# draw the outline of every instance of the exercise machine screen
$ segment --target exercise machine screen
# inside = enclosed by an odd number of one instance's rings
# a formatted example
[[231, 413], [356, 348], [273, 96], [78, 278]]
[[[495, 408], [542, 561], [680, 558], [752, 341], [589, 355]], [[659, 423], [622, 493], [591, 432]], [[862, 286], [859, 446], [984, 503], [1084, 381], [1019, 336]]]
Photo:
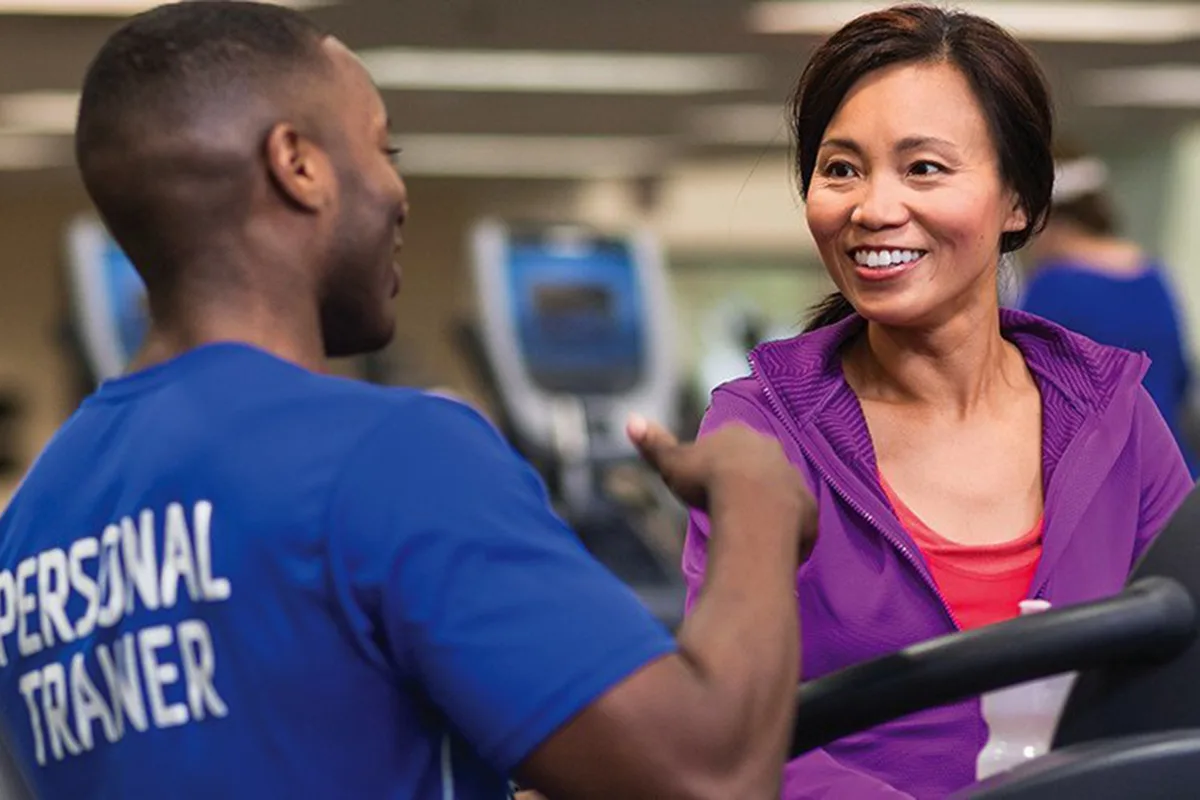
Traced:
[[629, 242], [613, 239], [575, 239], [563, 242], [547, 235], [519, 234], [513, 239], [507, 253], [510, 294], [520, 347], [531, 379], [545, 391], [585, 395], [611, 395], [626, 392], [636, 385], [645, 366], [643, 312], [632, 248]]

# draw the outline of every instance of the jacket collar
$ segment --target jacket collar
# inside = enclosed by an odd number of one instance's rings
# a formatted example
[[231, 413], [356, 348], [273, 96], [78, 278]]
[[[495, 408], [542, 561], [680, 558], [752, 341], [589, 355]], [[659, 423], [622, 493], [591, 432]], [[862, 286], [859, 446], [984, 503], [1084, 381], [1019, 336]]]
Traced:
[[[1081, 415], [1089, 415], [1103, 411], [1121, 387], [1140, 382], [1150, 362], [1144, 355], [1102, 345], [1046, 320], [1017, 310], [1000, 309], [1001, 332], [1022, 351], [1028, 365], [1045, 389], [1047, 383], [1067, 399]], [[751, 352], [750, 359], [757, 376], [782, 389], [791, 398], [804, 400], [803, 406], [789, 409], [800, 425], [821, 411], [823, 406], [844, 384], [840, 355], [842, 346], [861, 331], [866, 323], [861, 316], [855, 314], [837, 323], [790, 339], [765, 343]]]

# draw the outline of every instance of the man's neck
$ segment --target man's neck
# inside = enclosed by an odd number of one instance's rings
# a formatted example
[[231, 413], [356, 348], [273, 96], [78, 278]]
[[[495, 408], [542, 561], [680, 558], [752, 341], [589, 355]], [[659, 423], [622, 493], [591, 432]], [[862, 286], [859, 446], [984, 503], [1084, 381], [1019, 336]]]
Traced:
[[237, 308], [225, 303], [218, 310], [206, 304], [194, 304], [187, 308], [157, 316], [140, 351], [128, 368], [131, 373], [172, 359], [190, 350], [210, 344], [235, 342], [249, 345], [315, 372], [327, 372], [327, 362], [317, 312], [301, 313], [298, 308], [286, 313], [271, 304], [252, 304], [248, 307]]

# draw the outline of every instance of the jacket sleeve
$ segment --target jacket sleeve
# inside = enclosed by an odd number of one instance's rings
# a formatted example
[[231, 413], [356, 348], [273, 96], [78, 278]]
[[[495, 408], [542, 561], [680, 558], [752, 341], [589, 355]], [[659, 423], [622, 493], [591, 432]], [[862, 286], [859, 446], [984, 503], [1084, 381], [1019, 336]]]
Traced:
[[1141, 487], [1138, 529], [1134, 555], [1135, 563], [1146, 548], [1163, 529], [1195, 485], [1174, 436], [1151, 397], [1144, 388], [1140, 388], [1133, 421], [1137, 428], [1140, 462]]
[[[871, 776], [843, 765], [825, 751], [818, 749], [790, 762], [785, 769], [782, 799], [787, 800], [835, 800], [839, 798], [902, 800], [912, 800], [910, 796]], [[701, 425], [699, 435], [704, 436], [731, 422], [740, 422], [767, 435], [778, 436], [767, 414], [749, 401], [737, 395], [718, 389]], [[690, 513], [682, 566], [687, 588], [686, 610], [690, 613], [702, 590], [706, 569], [707, 544], [710, 533], [709, 519], [706, 514], [694, 510]]]

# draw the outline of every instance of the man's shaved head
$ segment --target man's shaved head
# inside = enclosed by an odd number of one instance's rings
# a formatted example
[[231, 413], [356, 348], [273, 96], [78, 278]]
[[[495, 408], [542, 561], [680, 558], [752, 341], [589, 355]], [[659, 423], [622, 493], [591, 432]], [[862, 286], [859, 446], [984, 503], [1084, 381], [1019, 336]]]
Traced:
[[186, 317], [207, 330], [228, 330], [232, 313], [256, 326], [268, 318], [290, 331], [318, 329], [329, 356], [367, 352], [385, 345], [394, 332], [394, 296], [399, 287], [399, 229], [407, 212], [407, 190], [393, 166], [387, 109], [369, 74], [351, 51], [296, 12], [263, 3], [202, 0], [166, 5], [132, 19], [104, 45], [88, 71], [82, 95], [76, 137], [77, 158], [86, 187], [112, 234], [145, 279], [155, 323], [161, 331]]
[[76, 134], [76, 155], [85, 185], [108, 226], [153, 289], [175, 277], [159, 272], [187, 257], [186, 250], [219, 227], [245, 217], [252, 199], [250, 175], [257, 149], [273, 124], [285, 118], [302, 125], [304, 89], [313, 90], [333, 70], [322, 46], [326, 35], [301, 14], [281, 7], [256, 3], [201, 0], [163, 6], [133, 18], [108, 40], [89, 67], [83, 88]]

